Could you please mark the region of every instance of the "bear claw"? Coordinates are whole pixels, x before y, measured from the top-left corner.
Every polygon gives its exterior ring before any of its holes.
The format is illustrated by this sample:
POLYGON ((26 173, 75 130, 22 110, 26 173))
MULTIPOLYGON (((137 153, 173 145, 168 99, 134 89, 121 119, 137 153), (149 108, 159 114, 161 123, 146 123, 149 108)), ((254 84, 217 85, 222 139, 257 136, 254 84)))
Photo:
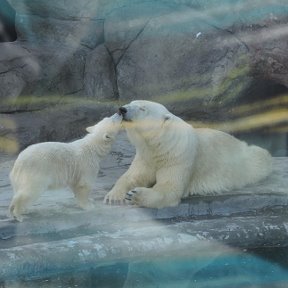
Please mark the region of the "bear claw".
POLYGON ((126 193, 126 195, 125 200, 130 202, 128 203, 131 204, 135 204, 135 199, 136 201, 135 196, 137 192, 138 194, 138 191, 136 190, 130 190, 130 191, 126 193))

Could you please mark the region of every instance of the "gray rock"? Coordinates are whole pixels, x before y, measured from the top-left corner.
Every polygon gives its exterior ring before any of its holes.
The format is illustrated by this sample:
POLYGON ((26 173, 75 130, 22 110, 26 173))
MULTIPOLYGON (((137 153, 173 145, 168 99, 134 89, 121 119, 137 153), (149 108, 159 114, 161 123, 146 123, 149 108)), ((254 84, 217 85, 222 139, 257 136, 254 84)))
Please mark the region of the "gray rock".
MULTIPOLYGON (((1 44, 0 63, 1 104, 0 108, 2 113, 15 113, 27 111, 27 119, 31 119, 28 113, 53 106, 79 101, 79 110, 87 96, 96 100, 119 100, 127 102, 133 99, 150 99, 163 103, 174 113, 186 119, 193 119, 199 121, 228 121, 249 115, 233 113, 233 108, 240 104, 253 102, 287 92, 287 47, 285 29, 287 20, 284 16, 287 11, 284 0, 278 1, 254 1, 248 5, 247 1, 239 0, 232 2, 227 1, 161 0, 111 0, 57 1, 31 0, 27 1, 9 0, 16 11, 16 26, 18 33, 18 41, 9 45, 8 53, 1 44)), ((46 135, 31 130, 28 135, 46 135)), ((283 122, 282 118, 274 123, 279 126, 283 122)), ((259 109, 254 109, 250 114, 259 113, 259 109)), ((37 141, 45 140, 45 138, 32 138, 37 141)), ((20 139, 20 143, 28 143, 25 139, 20 139)), ((55 124, 54 130, 62 128, 55 124)), ((261 123, 257 129, 262 129, 261 123)))
POLYGON ((104 45, 99 46, 88 54, 86 60, 84 80, 85 93, 88 97, 105 100, 106 99, 118 99, 118 91, 115 67, 114 61, 112 56, 104 45))
POLYGON ((108 15, 105 20, 105 44, 114 57, 115 63, 119 62, 125 52, 142 31, 148 23, 150 19, 167 13, 171 13, 173 11, 171 7, 160 2, 155 1, 155 3, 147 2, 132 4, 127 5, 113 10, 108 15))
MULTIPOLYGON (((49 102, 47 98, 51 97, 51 102, 53 102, 53 97, 60 97, 64 95, 68 95, 67 98, 78 93, 83 90, 83 81, 87 48, 78 49, 74 47, 61 45, 53 46, 45 46, 44 50, 42 46, 34 46, 24 42, 21 46, 17 43, 13 44, 17 50, 24 51, 27 53, 23 55, 23 63, 28 65, 23 65, 23 72, 19 73, 26 83, 25 89, 24 89, 15 98, 20 100, 14 104, 30 101, 31 108, 34 106, 32 96, 46 98, 46 102, 49 102)), ((20 69, 21 62, 19 58, 16 58, 15 64, 20 69)), ((2 106, 2 112, 4 109, 2 106)))
MULTIPOLYGON (((246 95, 252 83, 250 72, 261 60, 248 50, 249 46, 238 34, 237 28, 242 27, 244 32, 250 28, 246 24, 262 23, 264 19, 276 19, 284 14, 286 10, 284 1, 268 3, 256 1, 252 7, 248 7, 246 2, 240 0, 232 4, 224 0, 220 2, 179 0, 171 1, 129 1, 125 0, 111 1, 72 1, 68 3, 64 1, 47 2, 43 1, 20 1, 10 0, 11 5, 17 10, 17 27, 20 39, 28 42, 30 46, 38 44, 43 52, 44 63, 49 59, 55 69, 64 69, 56 76, 60 82, 77 73, 70 67, 80 62, 73 63, 74 54, 68 53, 71 57, 66 57, 62 50, 73 50, 77 54, 83 47, 94 48, 104 41, 103 24, 105 18, 105 45, 113 56, 116 72, 116 84, 119 83, 118 87, 120 98, 127 100, 134 98, 142 98, 181 99, 194 98, 190 105, 198 104, 199 99, 202 103, 202 112, 212 107, 205 107, 208 103, 224 105, 232 101, 236 102, 246 95), (63 63, 62 58, 67 59, 71 64, 58 66, 57 63, 63 63), (255 59, 255 65, 250 65, 251 59, 255 59)), ((83 75, 81 67, 77 76, 67 83, 72 85, 76 82, 82 82, 71 89, 59 88, 54 89, 49 85, 43 86, 43 93, 74 94, 76 90, 79 95, 84 95, 87 89, 83 89, 83 75)), ((54 72, 45 67, 45 79, 41 82, 41 86, 48 81, 57 82, 54 72)), ((284 68, 270 81, 277 79, 285 84, 284 68)), ((280 66, 283 57, 276 60, 269 57, 271 66, 280 66)), ((34 89, 30 89, 28 93, 39 94, 39 86, 34 89)), ((104 77, 98 72, 99 82, 104 82, 104 77)), ((108 55, 102 54, 104 63, 108 55)), ((111 99, 111 93, 107 93, 107 98, 111 99)), ((268 59, 264 56, 263 63, 268 59)), ((110 82, 109 72, 107 82, 110 82)))
POLYGON ((265 79, 266 81, 270 81, 274 83, 278 83, 288 87, 288 80, 286 76, 288 72, 287 64, 288 60, 287 54, 288 44, 284 35, 287 35, 286 29, 287 25, 285 21, 277 21, 277 18, 263 23, 263 26, 259 27, 255 27, 254 31, 250 35, 244 32, 240 33, 240 37, 250 46, 253 54, 254 54, 254 58, 252 60, 253 74, 255 78, 265 79))
POLYGON ((12 0, 8 0, 12 7, 20 14, 29 15, 33 14, 38 15, 45 18, 49 17, 57 19, 61 19, 65 20, 69 19, 90 18, 97 18, 97 10, 102 6, 105 1, 103 0, 96 1, 90 0, 85 0, 80 2, 76 0, 73 0, 68 2, 64 0, 59 1, 53 0, 48 2, 43 0, 38 1, 36 0, 22 1, 12 0))
POLYGON ((202 18, 211 23, 212 23, 222 29, 230 29, 236 26, 249 25, 262 22, 265 19, 270 19, 276 17, 286 17, 288 10, 286 0, 280 0, 264 1, 256 0, 248 2, 244 0, 236 0, 232 2, 229 0, 214 1, 208 0, 162 0, 161 2, 172 5, 171 3, 178 6, 183 6, 187 9, 191 9, 200 13, 202 18))
POLYGON ((7 101, 15 100, 24 90, 27 84, 33 83, 37 80, 40 73, 40 68, 35 56, 30 53, 25 49, 19 45, 15 43, 1 43, 0 46, 1 51, 0 56, 0 83, 1 87, 0 94, 0 101, 2 104, 7 101))
POLYGON ((75 46, 78 50, 82 46, 92 49, 103 42, 103 21, 101 18, 100 20, 88 18, 70 19, 64 20, 23 14, 18 14, 16 18, 16 22, 18 37, 19 41, 27 41, 35 45, 48 46, 50 49, 56 45, 55 49, 60 48, 59 45, 61 43, 71 48, 75 46))
POLYGON ((25 1, 21 3, 10 1, 17 12, 16 22, 16 26, 20 43, 15 44, 20 45, 30 52, 34 57, 38 66, 41 67, 37 83, 30 85, 23 91, 17 95, 38 95, 46 96, 51 95, 84 95, 84 72, 87 52, 103 42, 103 19, 97 19, 95 12, 98 6, 90 1, 86 1, 82 7, 80 3, 70 3, 67 7, 66 1, 61 1, 54 7, 50 6, 43 2, 25 1), (66 11, 69 6, 70 10, 66 11))
MULTIPOLYGON (((20 150, 34 143, 46 141, 68 141, 82 136, 86 133, 85 128, 94 124, 103 118, 113 114, 117 111, 117 105, 96 103, 92 101, 84 101, 80 103, 79 102, 63 104, 41 102, 34 104, 33 109, 19 108, 24 110, 12 110, 10 114, 1 114, 0 139, 7 139, 3 143, 3 146, 0 140, 0 151, 10 151, 14 153, 16 152, 13 146, 15 146, 20 150), (14 143, 12 147, 6 147, 11 145, 11 143, 14 143)), ((32 107, 29 103, 28 107, 32 107)))
POLYGON ((248 63, 249 59, 246 47, 235 38, 226 32, 219 30, 188 13, 183 9, 179 9, 171 13, 152 19, 129 47, 117 67, 120 98, 131 99, 147 98, 160 100, 162 102, 169 101, 180 102, 184 100, 201 100, 203 109, 212 101, 216 105, 232 102, 242 95, 249 85, 250 81, 248 74, 249 68, 248 63))
POLYGON ((84 1, 72 0, 68 1, 62 0, 58 1, 56 0, 52 0, 48 2, 44 0, 26 0, 22 1, 14 0, 8 0, 12 7, 17 10, 19 14, 34 14, 38 15, 42 17, 49 17, 59 19, 72 19, 76 20, 80 18, 103 19, 113 10, 126 5, 143 2, 143 0, 82 0, 84 1))
POLYGON ((43 67, 43 72, 40 79, 34 88, 32 94, 47 96, 52 95, 59 95, 63 96, 67 95, 67 98, 72 95, 76 96, 82 93, 83 94, 84 85, 83 81, 84 75, 86 56, 87 50, 72 48, 68 46, 60 46, 57 50, 53 49, 48 49, 45 51, 38 50, 37 53, 40 65, 43 67))

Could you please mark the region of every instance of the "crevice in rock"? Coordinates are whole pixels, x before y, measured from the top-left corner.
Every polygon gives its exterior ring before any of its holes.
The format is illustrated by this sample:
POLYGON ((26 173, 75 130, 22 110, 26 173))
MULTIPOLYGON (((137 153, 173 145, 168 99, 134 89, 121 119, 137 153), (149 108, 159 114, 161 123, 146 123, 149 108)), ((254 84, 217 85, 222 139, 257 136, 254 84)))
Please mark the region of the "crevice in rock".
POLYGON ((45 108, 41 109, 17 109, 9 111, 2 111, 1 110, 0 115, 3 114, 11 114, 24 113, 35 112, 44 110, 45 108))
POLYGON ((117 64, 116 64, 112 54, 111 52, 106 45, 104 45, 105 49, 106 49, 109 56, 110 57, 113 68, 113 76, 111 80, 112 80, 113 91, 114 97, 117 100, 119 100, 120 96, 118 84, 118 77, 117 64))
POLYGON ((21 66, 17 66, 10 69, 4 71, 0 71, 0 75, 4 75, 11 72, 17 71, 17 69, 22 69, 26 67, 27 66, 29 65, 27 64, 25 64, 21 66))
POLYGON ((84 87, 82 87, 82 88, 77 90, 65 93, 64 95, 73 95, 78 93, 84 90, 84 87))
MULTIPOLYGON (((145 24, 139 31, 134 38, 130 41, 125 49, 118 49, 112 52, 111 52, 107 46, 107 45, 104 44, 105 47, 109 56, 110 56, 113 67, 113 76, 112 81, 114 97, 117 101, 118 100, 120 99, 120 95, 118 83, 118 72, 117 67, 120 62, 123 58, 125 54, 131 46, 136 39, 137 41, 137 39, 145 29, 148 24, 150 20, 150 18, 145 24), (113 52, 115 52, 116 51, 123 51, 123 52, 116 62, 113 56, 113 52)), ((104 38, 104 42, 105 44, 105 40, 104 38)))
POLYGON ((79 44, 85 48, 90 49, 88 50, 92 50, 96 47, 92 47, 87 44, 83 43, 81 43, 79 44))
POLYGON ((231 35, 241 44, 245 47, 248 52, 250 51, 250 49, 248 45, 232 31, 228 29, 226 29, 219 27, 216 25, 208 22, 204 20, 201 21, 205 22, 208 25, 220 31, 227 33, 231 35))
POLYGON ((245 47, 248 52, 250 51, 250 49, 247 43, 246 43, 232 31, 228 29, 225 29, 223 30, 229 33, 235 38, 245 47))
POLYGON ((2 71, 1 70, 0 75, 8 74, 7 73, 14 71, 14 69, 10 69, 8 70, 2 71))
POLYGON ((123 49, 123 52, 119 58, 116 63, 116 69, 118 65, 121 61, 133 43, 135 41, 136 41, 143 32, 147 26, 150 21, 150 18, 139 31, 132 40, 128 43, 127 47, 123 49))
MULTIPOLYGON (((282 84, 274 81, 254 76, 254 78, 247 92, 244 97, 241 98, 238 102, 239 105, 244 104, 259 103, 259 107, 257 107, 257 109, 261 109, 261 102, 262 102, 269 99, 275 99, 280 96, 283 95, 287 95, 288 91, 288 88, 282 84)), ((275 105, 279 107, 283 107, 283 103, 278 103, 277 101, 272 105, 275 105)))
POLYGON ((82 17, 73 16, 65 17, 58 17, 52 14, 47 14, 44 15, 40 13, 41 14, 31 13, 21 13, 22 16, 29 17, 31 16, 46 19, 52 19, 62 21, 79 21, 83 20, 94 21, 103 21, 106 19, 100 18, 82 17))

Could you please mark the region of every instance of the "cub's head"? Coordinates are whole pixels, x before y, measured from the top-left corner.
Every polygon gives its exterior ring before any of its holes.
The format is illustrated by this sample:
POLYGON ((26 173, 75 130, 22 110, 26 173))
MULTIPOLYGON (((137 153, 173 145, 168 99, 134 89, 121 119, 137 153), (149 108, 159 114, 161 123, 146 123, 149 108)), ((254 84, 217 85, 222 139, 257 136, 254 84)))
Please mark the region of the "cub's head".
POLYGON ((154 102, 141 100, 137 100, 130 103, 119 108, 119 112, 123 117, 123 126, 127 129, 136 129, 139 133, 150 132, 150 134, 153 134, 153 131, 156 132, 160 130, 163 130, 170 121, 175 116, 171 113, 162 105, 158 103, 154 102))
POLYGON ((90 127, 87 127, 86 130, 89 134, 92 134, 100 138, 98 139, 100 140, 104 140, 104 142, 111 142, 113 141, 120 130, 121 129, 122 115, 118 113, 117 113, 110 117, 107 117, 102 120, 95 125, 90 127))

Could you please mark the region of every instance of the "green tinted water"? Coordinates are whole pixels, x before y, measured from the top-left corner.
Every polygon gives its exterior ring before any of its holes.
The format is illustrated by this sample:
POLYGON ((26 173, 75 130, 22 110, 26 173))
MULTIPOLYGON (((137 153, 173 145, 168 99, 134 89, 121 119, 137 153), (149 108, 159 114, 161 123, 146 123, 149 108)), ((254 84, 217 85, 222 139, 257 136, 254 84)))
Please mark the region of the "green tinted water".
POLYGON ((275 288, 288 288, 288 248, 266 248, 249 251, 245 251, 229 255, 219 256, 215 258, 211 257, 192 259, 171 259, 147 261, 148 260, 126 263, 119 263, 102 267, 83 267, 83 271, 71 271, 65 274, 52 276, 48 278, 26 281, 16 280, 3 283, 1 287, 26 287, 40 287, 44 288, 57 287, 81 287, 85 288, 94 287, 123 287, 127 288, 134 287, 169 287, 222 288, 275 288))

